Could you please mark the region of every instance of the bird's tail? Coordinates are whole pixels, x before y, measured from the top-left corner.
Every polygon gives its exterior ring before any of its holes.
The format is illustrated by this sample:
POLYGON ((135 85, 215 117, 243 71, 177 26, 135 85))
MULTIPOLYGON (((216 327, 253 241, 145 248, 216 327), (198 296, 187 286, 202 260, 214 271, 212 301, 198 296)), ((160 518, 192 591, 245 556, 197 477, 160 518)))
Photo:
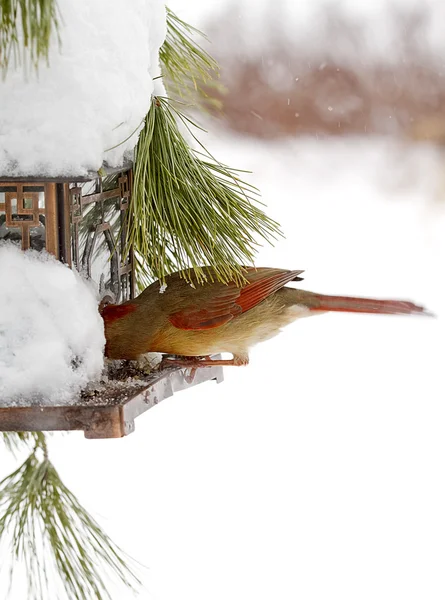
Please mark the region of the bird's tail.
POLYGON ((402 315, 420 314, 427 316, 435 316, 421 306, 414 304, 413 302, 401 300, 383 300, 367 298, 340 296, 332 296, 317 294, 310 294, 310 298, 306 304, 311 311, 330 311, 349 312, 375 314, 402 315))

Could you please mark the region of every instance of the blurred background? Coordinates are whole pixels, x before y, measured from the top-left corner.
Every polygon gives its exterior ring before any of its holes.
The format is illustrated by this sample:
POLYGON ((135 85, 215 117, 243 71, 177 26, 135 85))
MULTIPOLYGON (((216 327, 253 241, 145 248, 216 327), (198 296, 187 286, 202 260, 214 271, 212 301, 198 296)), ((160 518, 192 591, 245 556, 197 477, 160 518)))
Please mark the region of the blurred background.
POLYGON ((227 92, 224 98, 224 124, 235 131, 272 139, 306 134, 321 137, 329 135, 390 135, 409 140, 431 140, 440 145, 445 138, 444 75, 444 57, 445 44, 443 29, 445 8, 439 0, 380 0, 358 3, 351 0, 243 0, 236 2, 229 0, 206 3, 194 0, 176 8, 179 15, 195 22, 206 32, 211 42, 208 48, 221 65, 223 83, 227 92))

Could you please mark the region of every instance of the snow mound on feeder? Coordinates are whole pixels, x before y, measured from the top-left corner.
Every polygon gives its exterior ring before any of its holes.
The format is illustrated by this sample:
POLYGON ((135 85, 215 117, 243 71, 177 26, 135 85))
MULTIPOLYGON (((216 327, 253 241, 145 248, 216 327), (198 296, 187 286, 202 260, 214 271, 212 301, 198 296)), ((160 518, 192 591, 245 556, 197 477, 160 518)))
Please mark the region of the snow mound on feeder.
POLYGON ((144 117, 149 110, 152 93, 164 94, 161 80, 152 81, 160 75, 159 51, 166 34, 166 15, 163 0, 57 0, 60 17, 59 22, 60 46, 55 34, 51 40, 48 66, 42 61, 36 74, 11 60, 5 80, 0 81, 0 172, 2 176, 84 176, 99 169, 104 163, 112 167, 123 165, 125 157, 131 158, 144 117))
POLYGON ((79 391, 91 380, 99 376, 103 368, 103 350, 105 341, 102 321, 99 315, 94 291, 79 275, 59 262, 49 254, 32 251, 23 252, 9 243, 0 243, 0 374, 0 405, 67 404, 74 402, 79 391))

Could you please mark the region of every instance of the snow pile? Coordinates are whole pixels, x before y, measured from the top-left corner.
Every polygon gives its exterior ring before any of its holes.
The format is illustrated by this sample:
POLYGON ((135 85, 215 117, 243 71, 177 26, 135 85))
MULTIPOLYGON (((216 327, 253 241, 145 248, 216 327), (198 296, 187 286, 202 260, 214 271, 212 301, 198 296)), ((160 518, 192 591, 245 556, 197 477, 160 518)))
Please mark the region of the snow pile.
POLYGON ((160 74, 159 61, 159 49, 165 37, 166 25, 165 7, 162 0, 58 0, 61 18, 60 29, 61 48, 53 38, 50 50, 49 67, 42 63, 38 74, 32 73, 25 74, 23 67, 11 64, 5 80, 0 82, 0 172, 2 176, 38 175, 55 176, 83 175, 90 171, 97 171, 105 161, 109 166, 121 166, 125 156, 133 150, 142 121, 149 109, 151 96, 156 83, 158 94, 163 92, 162 82, 152 80, 160 74))
POLYGON ((36 403, 41 404, 69 403, 88 381, 99 376, 103 367, 103 353, 104 341, 103 324, 97 309, 97 301, 91 288, 79 275, 62 264, 50 255, 31 251, 23 252, 11 244, 0 243, 0 369, 0 404, 36 403))

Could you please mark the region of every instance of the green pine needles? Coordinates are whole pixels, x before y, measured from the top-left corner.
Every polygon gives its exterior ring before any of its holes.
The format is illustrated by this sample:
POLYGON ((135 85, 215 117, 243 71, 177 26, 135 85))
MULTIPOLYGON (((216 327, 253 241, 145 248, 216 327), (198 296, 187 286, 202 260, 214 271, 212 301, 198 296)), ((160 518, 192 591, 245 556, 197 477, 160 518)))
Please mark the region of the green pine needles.
POLYGON ((200 143, 200 151, 192 149, 178 127, 178 121, 193 135, 192 129, 195 125, 166 98, 154 98, 136 147, 133 190, 128 227, 127 250, 133 248, 138 261, 137 279, 142 287, 152 276, 163 281, 168 273, 193 267, 197 272, 198 280, 204 281, 205 276, 201 266, 208 264, 215 268, 218 280, 225 283, 234 280, 240 283, 243 279, 243 265, 252 263, 260 240, 269 240, 279 235, 279 226, 260 209, 255 199, 256 189, 241 180, 236 171, 216 161, 200 143))
POLYGON ((160 60, 162 67, 163 78, 170 97, 175 97, 190 102, 196 102, 201 104, 208 104, 218 107, 219 102, 208 94, 208 90, 216 87, 221 92, 223 87, 215 81, 220 72, 218 64, 197 42, 196 38, 200 37, 207 41, 207 37, 202 32, 183 21, 166 6, 167 16, 167 31, 164 43, 160 50, 160 60))
MULTIPOLYGON (((103 577, 106 574, 118 579, 133 590, 140 583, 127 564, 127 558, 102 530, 98 524, 85 510, 61 480, 56 470, 48 458, 46 440, 43 433, 34 433, 35 442, 34 449, 22 465, 0 482, 0 536, 2 543, 9 542, 12 572, 15 561, 19 561, 26 566, 29 600, 45 600, 54 589, 53 576, 58 574, 66 591, 66 597, 72 600, 112 600, 103 577)), ((3 549, 2 556, 7 556, 3 549)))
MULTIPOLYGON (((143 288, 154 278, 164 281, 166 274, 182 269, 187 279, 187 269, 194 267, 200 282, 204 281, 203 264, 214 267, 217 279, 225 284, 232 280, 240 284, 243 280, 243 265, 252 263, 258 247, 262 241, 270 241, 281 235, 279 225, 265 214, 259 206, 257 190, 240 179, 238 171, 220 163, 209 153, 195 135, 197 125, 179 109, 186 104, 171 99, 154 97, 135 150, 132 201, 130 205, 126 253, 133 247, 136 263, 136 279, 139 287, 143 288), (193 149, 190 144, 190 138, 199 149, 193 149)), ((219 71, 217 63, 196 41, 197 36, 205 37, 201 32, 183 21, 167 8, 167 37, 159 53, 164 80, 170 96, 202 105, 211 102, 207 93, 219 71)))
POLYGON ((6 74, 11 57, 19 64, 29 61, 31 66, 37 70, 40 60, 48 60, 49 49, 51 40, 55 34, 58 38, 59 14, 56 0, 0 0, 0 69, 6 74))
POLYGON ((7 450, 11 452, 14 456, 18 452, 25 447, 29 448, 32 444, 36 442, 38 437, 41 434, 38 432, 0 432, 0 440, 2 440, 7 450))

